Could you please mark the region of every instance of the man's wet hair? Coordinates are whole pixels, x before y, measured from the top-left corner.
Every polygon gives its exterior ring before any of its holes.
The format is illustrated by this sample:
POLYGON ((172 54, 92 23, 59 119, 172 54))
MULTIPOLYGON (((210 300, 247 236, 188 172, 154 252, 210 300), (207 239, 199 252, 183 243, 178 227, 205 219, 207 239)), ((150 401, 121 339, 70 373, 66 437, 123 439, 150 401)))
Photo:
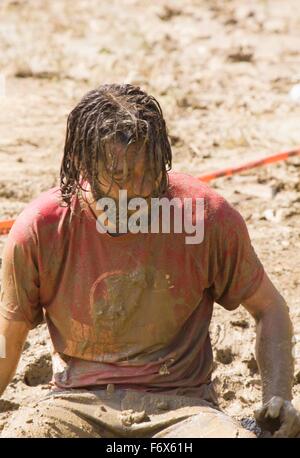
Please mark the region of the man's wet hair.
POLYGON ((102 197, 100 170, 104 170, 110 177, 113 184, 116 162, 114 155, 114 144, 122 144, 125 149, 124 169, 125 179, 129 164, 126 163, 128 147, 136 143, 136 155, 142 149, 146 151, 147 170, 151 173, 154 183, 158 183, 155 195, 162 195, 168 187, 168 172, 171 168, 172 162, 172 154, 166 126, 161 107, 158 101, 136 86, 128 84, 105 84, 87 93, 68 116, 64 153, 60 174, 60 186, 63 201, 69 205, 73 196, 80 190, 85 182, 89 182, 94 197, 98 198, 102 197))

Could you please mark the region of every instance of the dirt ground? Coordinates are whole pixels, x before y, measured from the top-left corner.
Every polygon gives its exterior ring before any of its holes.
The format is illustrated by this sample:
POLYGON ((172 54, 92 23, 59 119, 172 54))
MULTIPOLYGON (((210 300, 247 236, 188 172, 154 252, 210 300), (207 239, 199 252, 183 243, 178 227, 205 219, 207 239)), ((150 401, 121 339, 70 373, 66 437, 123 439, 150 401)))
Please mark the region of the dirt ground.
MULTIPOLYGON (((31 199, 57 183, 67 114, 84 92, 104 82, 129 82, 140 85, 160 100, 168 124, 174 155, 174 170, 187 172, 195 176, 300 145, 299 117, 300 104, 288 97, 291 88, 300 81, 300 13, 298 0, 226 0, 162 0, 155 2, 148 0, 111 0, 107 2, 91 0, 0 0, 0 86, 5 77, 5 90, 0 88, 0 219, 15 217, 31 199)), ((288 302, 295 330, 294 347, 296 370, 294 394, 300 396, 300 157, 213 182, 212 186, 238 208, 247 222, 254 246, 271 278, 288 302)), ((241 307, 236 312, 227 312, 216 305, 211 328, 216 364, 214 376, 222 408, 231 415, 250 424, 253 410, 260 405, 261 386, 254 354, 255 330, 254 322, 241 307)), ((43 325, 31 332, 16 375, 0 401, 0 432, 14 410, 36 398, 47 389, 51 374, 50 346, 47 331, 43 325)), ((6 238, 0 236, 0 256, 6 238)))

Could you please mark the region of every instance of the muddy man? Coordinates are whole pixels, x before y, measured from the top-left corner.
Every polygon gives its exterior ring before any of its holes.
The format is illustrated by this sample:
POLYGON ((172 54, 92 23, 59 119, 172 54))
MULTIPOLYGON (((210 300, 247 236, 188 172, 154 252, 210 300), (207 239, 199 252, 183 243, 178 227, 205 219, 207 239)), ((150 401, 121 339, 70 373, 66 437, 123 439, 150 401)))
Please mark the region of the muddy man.
POLYGON ((0 395, 4 392, 15 371, 28 331, 46 320, 53 345, 53 378, 51 390, 35 404, 22 407, 2 432, 2 437, 256 437, 219 409, 218 401, 211 379, 213 358, 209 330, 214 301, 230 311, 242 304, 256 321, 257 337, 256 354, 262 380, 262 407, 254 414, 263 431, 275 437, 295 437, 300 434, 300 416, 292 403, 293 361, 291 351, 292 328, 286 303, 268 277, 252 246, 244 219, 227 201, 206 185, 189 175, 171 172, 172 153, 161 108, 156 100, 134 85, 102 85, 85 95, 68 117, 65 145, 60 174, 60 186, 49 190, 28 205, 18 218, 9 235, 3 254, 0 333, 5 350, 0 361, 0 395))

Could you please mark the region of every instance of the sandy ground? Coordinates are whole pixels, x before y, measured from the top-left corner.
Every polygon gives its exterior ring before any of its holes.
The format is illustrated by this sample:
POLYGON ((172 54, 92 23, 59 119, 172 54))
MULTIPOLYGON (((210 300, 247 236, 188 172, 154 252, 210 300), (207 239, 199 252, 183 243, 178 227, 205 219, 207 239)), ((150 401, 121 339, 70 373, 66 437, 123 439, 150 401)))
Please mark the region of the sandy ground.
MULTIPOLYGON (((300 13, 298 0, 277 1, 257 0, 240 1, 196 0, 174 1, 124 0, 105 2, 94 0, 0 0, 0 73, 6 79, 5 96, 0 97, 0 207, 1 219, 16 217, 28 202, 42 191, 56 184, 63 146, 66 117, 71 108, 86 91, 104 82, 128 82, 139 84, 160 100, 168 125, 174 153, 174 170, 187 172, 194 175, 239 163, 300 144, 299 122, 300 106, 289 98, 289 91, 300 79, 300 13)), ((229 178, 216 180, 212 185, 234 205, 246 219, 254 245, 268 273, 289 304, 295 331, 294 351, 296 366, 294 393, 300 395, 300 179, 300 158, 287 161, 229 178)), ((216 360, 214 376, 222 408, 238 419, 251 419, 253 411, 260 403, 261 386, 254 356, 255 329, 253 321, 242 308, 229 313, 216 305, 211 329, 216 360)), ((9 419, 12 412, 44 392, 51 377, 50 344, 46 330, 43 324, 31 332, 17 373, 0 402, 0 431, 9 419)), ((6 238, 0 237, 0 255, 6 238)))

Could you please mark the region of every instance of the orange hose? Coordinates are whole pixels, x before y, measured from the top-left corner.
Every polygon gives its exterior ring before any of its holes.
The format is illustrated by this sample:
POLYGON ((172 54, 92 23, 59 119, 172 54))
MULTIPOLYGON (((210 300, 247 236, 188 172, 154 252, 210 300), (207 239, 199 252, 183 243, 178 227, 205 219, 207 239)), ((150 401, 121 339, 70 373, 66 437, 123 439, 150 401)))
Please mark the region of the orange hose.
POLYGON ((0 235, 3 235, 8 234, 14 222, 14 220, 8 220, 6 221, 0 221, 0 235))
POLYGON ((276 154, 257 160, 246 163, 239 166, 222 169, 218 171, 203 175, 198 177, 202 182, 208 182, 214 179, 221 177, 230 176, 237 173, 257 167, 287 159, 296 155, 300 155, 300 148, 293 150, 284 152, 280 152, 276 154))
MULTIPOLYGON (((198 177, 198 179, 204 182, 208 182, 212 180, 220 177, 231 176, 237 173, 264 165, 274 163, 282 160, 286 160, 291 157, 295 156, 300 155, 300 148, 293 150, 282 152, 272 155, 266 157, 261 159, 248 162, 239 166, 226 168, 209 174, 205 174, 198 177)), ((0 236, 3 235, 8 234, 15 220, 7 220, 5 221, 0 221, 0 236)))

